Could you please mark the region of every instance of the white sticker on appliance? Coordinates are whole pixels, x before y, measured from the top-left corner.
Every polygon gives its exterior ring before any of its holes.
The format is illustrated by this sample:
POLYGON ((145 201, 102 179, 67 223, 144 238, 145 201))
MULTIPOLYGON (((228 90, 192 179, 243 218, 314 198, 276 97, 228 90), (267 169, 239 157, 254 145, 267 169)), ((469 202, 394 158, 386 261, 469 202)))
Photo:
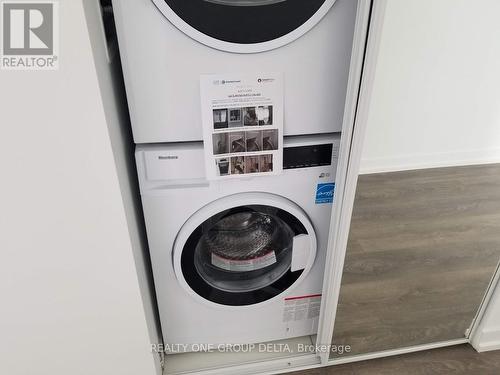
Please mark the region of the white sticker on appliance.
POLYGON ((225 258, 213 253, 211 255, 211 259, 212 265, 217 267, 228 271, 241 272, 245 272, 257 270, 267 267, 277 262, 275 253, 276 252, 272 251, 262 256, 257 258, 245 260, 239 260, 229 259, 225 258))
POLYGON ((315 295, 310 295, 291 297, 285 298, 283 321, 284 322, 298 321, 316 318, 318 317, 320 312, 321 298, 321 294, 313 294, 315 295))

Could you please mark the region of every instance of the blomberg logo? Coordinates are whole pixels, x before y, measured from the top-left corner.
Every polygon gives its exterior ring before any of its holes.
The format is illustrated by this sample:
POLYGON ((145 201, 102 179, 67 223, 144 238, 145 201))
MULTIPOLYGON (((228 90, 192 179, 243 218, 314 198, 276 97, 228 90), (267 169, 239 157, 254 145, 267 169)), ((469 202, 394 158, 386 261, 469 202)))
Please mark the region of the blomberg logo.
POLYGON ((33 0, 28 2, 18 1, 1 1, 2 43, 0 68, 18 70, 51 70, 58 69, 58 50, 59 46, 58 23, 58 3, 54 1, 41 1, 33 0))

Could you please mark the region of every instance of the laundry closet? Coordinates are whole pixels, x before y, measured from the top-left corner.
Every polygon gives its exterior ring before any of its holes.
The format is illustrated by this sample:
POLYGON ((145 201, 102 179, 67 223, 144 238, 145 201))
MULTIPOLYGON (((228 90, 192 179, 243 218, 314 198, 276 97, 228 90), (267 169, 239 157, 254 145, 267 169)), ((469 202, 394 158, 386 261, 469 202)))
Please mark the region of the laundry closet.
POLYGON ((250 368, 264 359, 277 359, 280 366, 289 367, 291 362, 321 363, 314 344, 330 334, 318 332, 325 317, 324 307, 336 299, 324 294, 325 273, 331 273, 334 256, 333 244, 346 172, 353 121, 353 111, 358 91, 371 3, 367 1, 337 0, 138 0, 112 2, 130 114, 141 197, 162 336, 162 358, 168 373, 187 371, 192 364, 206 362, 214 366, 238 365, 250 368), (288 350, 264 350, 269 343, 284 345, 288 350), (241 345, 252 349, 236 354, 230 349, 241 345))

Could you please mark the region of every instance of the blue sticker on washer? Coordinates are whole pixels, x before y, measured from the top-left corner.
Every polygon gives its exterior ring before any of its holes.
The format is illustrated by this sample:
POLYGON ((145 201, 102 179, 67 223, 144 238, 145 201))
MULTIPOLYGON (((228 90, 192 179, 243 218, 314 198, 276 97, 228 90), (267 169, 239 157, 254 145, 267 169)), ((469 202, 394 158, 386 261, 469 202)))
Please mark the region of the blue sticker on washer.
POLYGON ((315 204, 331 203, 333 202, 335 189, 335 183, 322 183, 317 185, 315 204))

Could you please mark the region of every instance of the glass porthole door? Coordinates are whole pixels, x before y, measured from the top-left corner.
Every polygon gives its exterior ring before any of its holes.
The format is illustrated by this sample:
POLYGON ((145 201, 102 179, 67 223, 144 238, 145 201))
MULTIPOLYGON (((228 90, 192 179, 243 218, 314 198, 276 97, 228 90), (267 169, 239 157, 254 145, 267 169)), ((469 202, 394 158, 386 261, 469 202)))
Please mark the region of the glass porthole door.
MULTIPOLYGON (((189 291, 207 301, 219 304, 233 306, 250 305, 266 301, 279 295, 295 284, 314 262, 316 240, 312 226, 301 210, 292 203, 287 201, 299 214, 289 212, 286 207, 267 204, 255 204, 255 200, 252 204, 222 205, 220 211, 214 212, 210 207, 206 209, 206 216, 200 211, 188 226, 193 231, 184 234, 185 242, 180 243, 176 240, 174 254, 178 262, 177 276, 188 287, 189 291)), ((283 203, 283 198, 279 197, 279 202, 283 203)))
POLYGON ((188 0, 152 0, 161 12, 178 28, 194 39, 215 48, 233 52, 248 53, 258 52, 279 47, 301 36, 319 22, 336 0, 188 0))

